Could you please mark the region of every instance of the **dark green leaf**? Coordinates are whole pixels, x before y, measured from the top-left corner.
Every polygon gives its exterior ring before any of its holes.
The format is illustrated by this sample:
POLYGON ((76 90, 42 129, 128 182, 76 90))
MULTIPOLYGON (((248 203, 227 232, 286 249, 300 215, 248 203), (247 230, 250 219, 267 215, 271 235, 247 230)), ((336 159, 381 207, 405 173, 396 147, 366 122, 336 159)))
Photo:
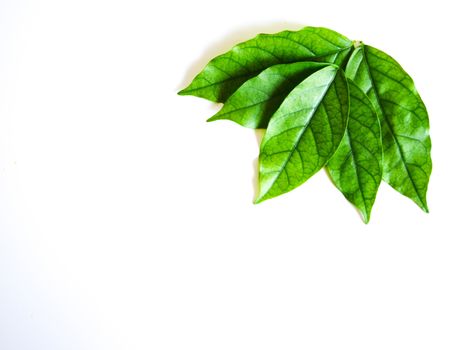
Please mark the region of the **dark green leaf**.
POLYGON ((349 106, 348 88, 346 79, 342 71, 336 66, 327 66, 310 76, 297 86, 287 97, 271 119, 260 147, 259 168, 260 191, 256 203, 290 191, 304 182, 323 167, 336 150, 343 137, 347 123, 349 106))
POLYGON ((382 176, 382 150, 381 131, 378 118, 369 98, 352 81, 348 81, 350 96, 350 110, 347 130, 341 143, 327 165, 328 172, 336 187, 343 193, 346 198, 358 208, 362 215, 365 223, 369 221, 372 208, 382 176))
POLYGON ((383 146, 383 179, 399 192, 410 198, 425 211, 428 212, 426 197, 427 188, 432 166, 430 154, 431 146, 428 117, 426 109, 410 77, 395 60, 383 52, 367 45, 362 45, 353 52, 346 69, 346 74, 368 95, 374 106, 381 123, 383 146))
POLYGON ((310 60, 340 64, 344 62, 351 50, 352 42, 345 37, 329 29, 313 27, 306 27, 298 31, 284 31, 274 34, 261 34, 252 39, 237 45, 228 52, 217 57, 210 61, 200 74, 196 76, 190 85, 178 93, 182 95, 192 95, 204 98, 216 102, 223 102, 241 85, 246 81, 272 65, 310 60))
POLYGON ((299 63, 284 64, 276 65, 266 69, 257 76, 247 81, 236 91, 229 97, 220 111, 207 121, 225 119, 231 120, 243 126, 251 128, 266 128, 271 117, 286 97, 297 85, 311 74, 324 67, 327 64, 311 62, 297 62, 299 63))

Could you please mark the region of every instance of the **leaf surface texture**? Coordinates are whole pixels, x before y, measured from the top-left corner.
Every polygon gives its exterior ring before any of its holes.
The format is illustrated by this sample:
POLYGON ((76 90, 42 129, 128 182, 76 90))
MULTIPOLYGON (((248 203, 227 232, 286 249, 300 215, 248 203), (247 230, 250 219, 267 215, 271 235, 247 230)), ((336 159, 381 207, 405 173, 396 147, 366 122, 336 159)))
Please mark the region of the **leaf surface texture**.
POLYGON ((429 128, 428 115, 424 104, 417 91, 411 78, 394 59, 385 53, 370 46, 362 45, 354 51, 349 60, 346 70, 347 76, 351 79, 367 94, 374 106, 381 123, 383 150, 383 179, 402 194, 410 198, 425 211, 428 212, 426 194, 432 166, 430 153, 431 149, 431 141, 429 135, 429 128))
POLYGON ((369 98, 353 82, 349 80, 350 104, 350 111, 347 129, 343 139, 337 150, 327 165, 329 175, 336 186, 351 203, 355 205, 362 215, 364 222, 368 223, 382 175, 382 151, 381 130, 378 118, 369 98))
POLYGON ((257 76, 247 81, 241 86, 229 97, 220 111, 207 121, 212 121, 224 119, 233 121, 243 126, 251 128, 266 128, 272 115, 278 108, 288 94, 302 81, 314 72, 326 66, 325 64, 312 62, 297 62, 299 63, 284 64, 276 65, 266 69, 257 76))
POLYGON ((336 66, 328 66, 314 73, 297 86, 287 97, 271 119, 260 147, 259 166, 259 174, 260 190, 256 203, 290 191, 304 182, 323 167, 336 150, 343 137, 347 123, 349 102, 347 82, 343 71, 336 66))
POLYGON ((200 97, 216 102, 224 102, 241 85, 246 81, 272 65, 310 60, 341 64, 350 52, 352 45, 350 40, 338 33, 325 28, 315 27, 306 27, 297 31, 284 31, 274 34, 260 34, 254 38, 234 46, 230 51, 214 58, 207 65, 194 79, 190 85, 178 93, 182 95, 192 95, 200 97))

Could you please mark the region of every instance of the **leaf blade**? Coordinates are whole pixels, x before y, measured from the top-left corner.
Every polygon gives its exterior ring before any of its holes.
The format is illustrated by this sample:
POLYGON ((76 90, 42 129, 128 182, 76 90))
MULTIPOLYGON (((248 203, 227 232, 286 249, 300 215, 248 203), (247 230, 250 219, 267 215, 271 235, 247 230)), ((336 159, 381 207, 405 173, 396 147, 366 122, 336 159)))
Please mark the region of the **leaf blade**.
POLYGON ((339 64, 343 62, 351 50, 352 42, 344 36, 326 28, 312 27, 306 27, 297 31, 284 31, 273 34, 261 34, 252 39, 236 45, 229 51, 212 59, 207 65, 193 80, 186 88, 180 91, 178 95, 192 95, 200 97, 216 102, 223 102, 242 84, 247 80, 255 76, 265 69, 275 64, 290 63, 307 60, 315 60, 339 64))
POLYGON ((336 150, 344 134, 347 122, 349 102, 347 82, 343 72, 337 66, 328 66, 313 74, 302 82, 289 94, 271 119, 260 147, 259 166, 259 173, 260 191, 255 203, 269 199, 290 191, 304 182, 323 167, 336 150))
POLYGON ((421 98, 416 89, 412 79, 392 57, 382 51, 367 45, 362 45, 353 52, 347 64, 346 73, 369 97, 375 108, 381 124, 383 147, 383 179, 397 191, 413 200, 423 211, 428 212, 428 205, 426 201, 426 194, 431 171, 431 142, 429 134, 429 127, 428 114, 421 98))
POLYGON ((301 82, 311 74, 326 66, 326 64, 313 62, 298 62, 296 63, 275 65, 268 68, 263 71, 257 76, 247 81, 238 88, 226 101, 222 109, 207 121, 226 120, 231 120, 245 127, 254 128, 266 128, 271 117, 289 93, 301 82))
POLYGON ((361 89, 356 86, 352 81, 348 81, 350 96, 350 111, 347 129, 344 138, 335 153, 326 166, 329 175, 334 184, 343 194, 360 212, 365 223, 369 222, 372 208, 374 203, 382 175, 382 147, 381 130, 378 118, 370 100, 361 89))

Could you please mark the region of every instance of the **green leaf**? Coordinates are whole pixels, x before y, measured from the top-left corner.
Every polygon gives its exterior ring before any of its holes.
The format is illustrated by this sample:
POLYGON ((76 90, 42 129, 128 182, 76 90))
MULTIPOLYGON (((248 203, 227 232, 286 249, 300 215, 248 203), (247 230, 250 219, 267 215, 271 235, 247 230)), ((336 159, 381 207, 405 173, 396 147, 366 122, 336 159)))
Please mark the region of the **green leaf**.
POLYGON ((350 202, 354 204, 361 213, 365 224, 369 221, 372 207, 381 181, 382 171, 382 147, 380 123, 371 102, 361 89, 356 86, 352 81, 348 81, 350 97, 350 110, 347 130, 341 143, 327 165, 329 175, 336 186, 350 202))
POLYGON ((368 95, 374 106, 381 123, 383 147, 383 179, 402 194, 410 198, 425 211, 428 212, 426 194, 432 166, 430 154, 431 144, 429 133, 429 123, 426 109, 417 91, 411 78, 393 58, 381 51, 363 44, 354 51, 347 65, 346 74, 351 79, 368 95))
POLYGON ((225 104, 209 121, 230 120, 248 128, 267 128, 260 147, 259 164, 259 192, 256 203, 281 195, 296 188, 325 166, 332 181, 343 194, 360 212, 365 223, 369 221, 380 183, 384 180, 427 212, 426 194, 432 166, 428 114, 411 78, 394 59, 381 51, 357 41, 352 42, 344 36, 325 28, 306 27, 298 31, 285 31, 274 34, 261 34, 234 47, 230 51, 211 60, 180 95, 193 95, 225 104), (345 72, 340 68, 346 66, 345 72))
POLYGON ((200 97, 216 102, 223 102, 241 85, 246 81, 272 65, 310 60, 340 64, 344 62, 351 51, 352 43, 349 39, 329 29, 314 27, 306 27, 298 31, 284 31, 274 34, 261 34, 250 40, 239 44, 226 53, 211 60, 203 70, 194 79, 190 85, 178 94, 183 95, 192 95, 200 97))
POLYGON ((243 126, 251 128, 266 128, 271 117, 289 93, 301 82, 311 74, 326 66, 327 64, 311 62, 297 62, 299 63, 284 64, 276 65, 266 69, 257 76, 249 80, 239 87, 227 100, 221 110, 207 121, 212 121, 224 119, 231 120, 243 126))
POLYGON ((260 190, 256 203, 269 199, 290 191, 304 182, 324 166, 336 150, 343 137, 347 123, 349 107, 349 100, 347 83, 344 73, 336 66, 327 66, 313 74, 297 86, 287 97, 272 117, 261 144, 259 160, 259 174, 260 190))

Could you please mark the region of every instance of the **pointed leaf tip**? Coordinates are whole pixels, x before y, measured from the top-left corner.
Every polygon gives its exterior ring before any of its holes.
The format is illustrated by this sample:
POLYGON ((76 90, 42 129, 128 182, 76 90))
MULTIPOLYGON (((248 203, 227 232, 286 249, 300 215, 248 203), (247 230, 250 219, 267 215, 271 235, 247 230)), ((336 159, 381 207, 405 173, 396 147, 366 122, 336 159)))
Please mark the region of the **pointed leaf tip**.
POLYGON ((424 211, 424 212, 428 214, 429 213, 429 209, 427 205, 425 203, 423 207, 420 208, 424 211))
POLYGON ((188 95, 188 92, 187 94, 186 89, 183 89, 179 91, 178 90, 177 95, 182 96, 188 95))
POLYGON ((254 199, 253 204, 256 205, 264 201, 265 200, 264 195, 265 194, 260 194, 262 193, 258 194, 258 196, 254 199))
POLYGON ((369 215, 365 214, 366 213, 361 213, 362 215, 362 219, 365 224, 369 224, 370 219, 369 215))

